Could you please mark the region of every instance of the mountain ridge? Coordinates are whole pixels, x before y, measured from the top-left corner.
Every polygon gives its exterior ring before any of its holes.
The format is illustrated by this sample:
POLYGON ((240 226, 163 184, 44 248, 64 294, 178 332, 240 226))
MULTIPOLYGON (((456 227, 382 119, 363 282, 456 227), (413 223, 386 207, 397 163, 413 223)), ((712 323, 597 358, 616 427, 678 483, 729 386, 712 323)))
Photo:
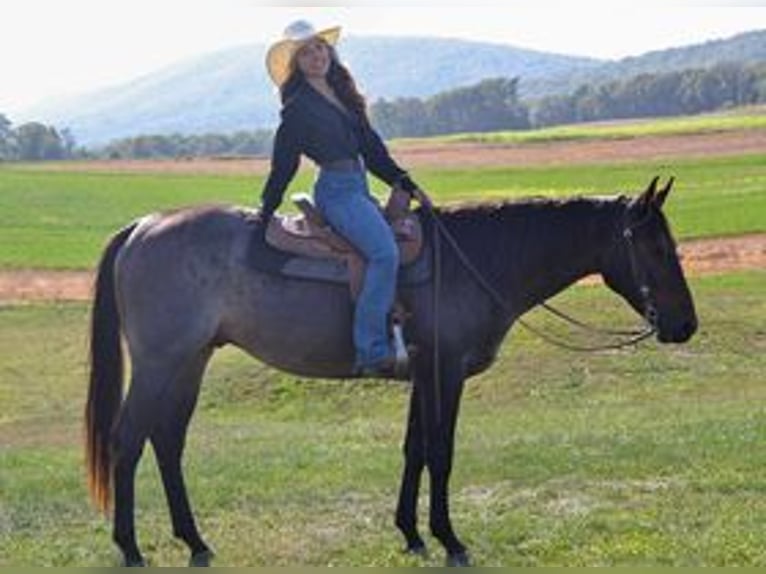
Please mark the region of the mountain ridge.
MULTIPOLYGON (((709 66, 723 60, 766 61, 766 30, 741 33, 729 38, 651 52, 618 60, 606 60, 537 51, 506 44, 431 37, 348 36, 342 40, 340 51, 371 103, 381 98, 427 97, 446 90, 473 84, 490 77, 520 77, 521 97, 532 98, 573 89, 583 83, 600 82, 630 74, 709 66)), ((22 119, 43 121, 70 129, 80 144, 99 145, 114 139, 142 134, 230 132, 274 127, 279 107, 276 90, 270 83, 263 64, 267 46, 261 44, 244 44, 189 58, 114 86, 33 107, 21 113, 22 119)))

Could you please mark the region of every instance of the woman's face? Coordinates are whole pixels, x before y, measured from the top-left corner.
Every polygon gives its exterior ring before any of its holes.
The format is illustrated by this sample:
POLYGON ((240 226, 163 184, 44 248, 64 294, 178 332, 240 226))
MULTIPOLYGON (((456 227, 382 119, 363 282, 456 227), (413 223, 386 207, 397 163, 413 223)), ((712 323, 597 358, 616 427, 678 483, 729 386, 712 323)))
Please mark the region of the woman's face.
POLYGON ((319 38, 314 38, 301 47, 296 54, 296 62, 298 67, 307 79, 315 79, 325 77, 330 67, 331 59, 330 47, 326 42, 319 38))

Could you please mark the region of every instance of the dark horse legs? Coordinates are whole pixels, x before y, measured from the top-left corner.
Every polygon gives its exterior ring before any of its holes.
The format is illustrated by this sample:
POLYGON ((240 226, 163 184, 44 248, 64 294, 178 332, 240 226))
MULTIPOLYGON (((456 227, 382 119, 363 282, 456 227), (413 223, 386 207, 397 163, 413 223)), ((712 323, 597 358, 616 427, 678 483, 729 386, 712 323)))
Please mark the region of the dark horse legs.
POLYGON ((155 371, 150 375, 137 368, 114 434, 114 442, 117 459, 114 474, 115 487, 114 540, 123 554, 124 566, 139 566, 146 565, 136 542, 134 519, 134 488, 136 469, 147 438, 151 439, 161 473, 173 524, 174 534, 189 546, 192 556, 190 565, 208 566, 212 553, 199 535, 187 496, 181 465, 187 427, 197 399, 201 377, 210 352, 201 353, 181 375, 174 376, 168 372, 155 371))
POLYGON ((191 553, 190 566, 208 566, 214 554, 201 538, 195 522, 188 497, 183 475, 181 463, 188 425, 197 401, 202 374, 210 356, 210 352, 201 354, 198 360, 189 371, 176 385, 175 391, 176 399, 167 403, 157 425, 150 436, 160 470, 169 508, 175 536, 186 543, 191 553))
POLYGON ((147 434, 140 431, 142 425, 133 414, 132 410, 124 408, 122 412, 114 433, 113 445, 116 456, 116 463, 114 469, 114 522, 113 539, 123 554, 123 566, 145 566, 144 560, 137 545, 135 533, 134 504, 134 488, 136 469, 139 460, 142 454, 147 434))
POLYGON ((409 551, 419 553, 424 552, 425 546, 418 532, 416 511, 420 479, 424 465, 428 466, 430 477, 430 530, 446 549, 448 565, 468 565, 467 551, 454 532, 449 514, 449 496, 448 487, 454 452, 454 437, 463 384, 463 376, 458 365, 445 364, 437 386, 432 369, 416 368, 405 446, 405 463, 396 518, 396 524, 406 538, 409 551))
POLYGON ((405 464, 402 478, 396 515, 396 525, 405 537, 407 545, 407 551, 413 554, 425 554, 425 544, 417 529, 417 503, 422 471, 425 465, 425 453, 422 430, 420 427, 422 419, 419 415, 420 403, 420 394, 417 387, 413 387, 410 399, 410 407, 404 447, 405 464))

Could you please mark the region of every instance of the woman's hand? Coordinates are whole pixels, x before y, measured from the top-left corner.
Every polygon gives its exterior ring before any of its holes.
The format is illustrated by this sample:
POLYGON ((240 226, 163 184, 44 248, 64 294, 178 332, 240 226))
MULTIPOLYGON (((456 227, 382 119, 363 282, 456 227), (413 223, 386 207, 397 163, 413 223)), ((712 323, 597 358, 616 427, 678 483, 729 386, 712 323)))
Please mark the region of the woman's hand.
POLYGON ((394 221, 406 215, 409 211, 409 206, 411 197, 410 193, 398 187, 393 187, 384 210, 387 218, 390 221, 394 221))
POLYGON ((416 187, 412 193, 413 198, 417 200, 420 204, 426 207, 431 208, 434 206, 429 196, 420 188, 416 187))

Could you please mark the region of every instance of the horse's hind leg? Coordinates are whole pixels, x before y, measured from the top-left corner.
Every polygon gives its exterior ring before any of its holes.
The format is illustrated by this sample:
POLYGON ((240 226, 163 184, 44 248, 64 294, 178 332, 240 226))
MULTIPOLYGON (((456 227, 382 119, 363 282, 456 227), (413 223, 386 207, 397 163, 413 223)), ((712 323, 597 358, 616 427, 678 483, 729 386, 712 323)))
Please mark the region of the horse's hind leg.
POLYGON ((113 539, 123 554, 123 566, 144 566, 145 562, 136 542, 134 509, 135 505, 135 478, 137 466, 142 454, 145 443, 156 420, 157 405, 161 404, 160 395, 164 382, 160 376, 153 376, 137 367, 132 375, 130 388, 113 431, 112 443, 115 456, 114 476, 114 522, 113 539))
POLYGON ((146 437, 127 429, 131 424, 127 422, 120 422, 119 427, 119 436, 117 448, 117 457, 114 469, 114 523, 113 540, 123 553, 123 566, 141 566, 146 565, 136 542, 134 519, 134 487, 136 468, 142 453, 146 437))
POLYGON ((173 400, 173 396, 184 369, 181 365, 189 364, 185 361, 148 361, 136 360, 133 364, 133 370, 130 387, 113 432, 113 449, 115 454, 114 479, 114 525, 113 538, 123 555, 123 565, 128 566, 144 566, 145 562, 138 546, 135 533, 135 478, 137 466, 147 439, 154 433, 154 429, 163 421, 164 410, 173 400))
POLYGON ((182 470, 182 458, 188 425, 197 402, 202 376, 211 354, 211 350, 205 350, 185 369, 182 375, 174 384, 173 391, 163 405, 160 420, 152 431, 151 440, 160 470, 172 520, 174 535, 186 543, 191 553, 190 566, 208 566, 214 554, 201 537, 198 531, 188 497, 182 470))

